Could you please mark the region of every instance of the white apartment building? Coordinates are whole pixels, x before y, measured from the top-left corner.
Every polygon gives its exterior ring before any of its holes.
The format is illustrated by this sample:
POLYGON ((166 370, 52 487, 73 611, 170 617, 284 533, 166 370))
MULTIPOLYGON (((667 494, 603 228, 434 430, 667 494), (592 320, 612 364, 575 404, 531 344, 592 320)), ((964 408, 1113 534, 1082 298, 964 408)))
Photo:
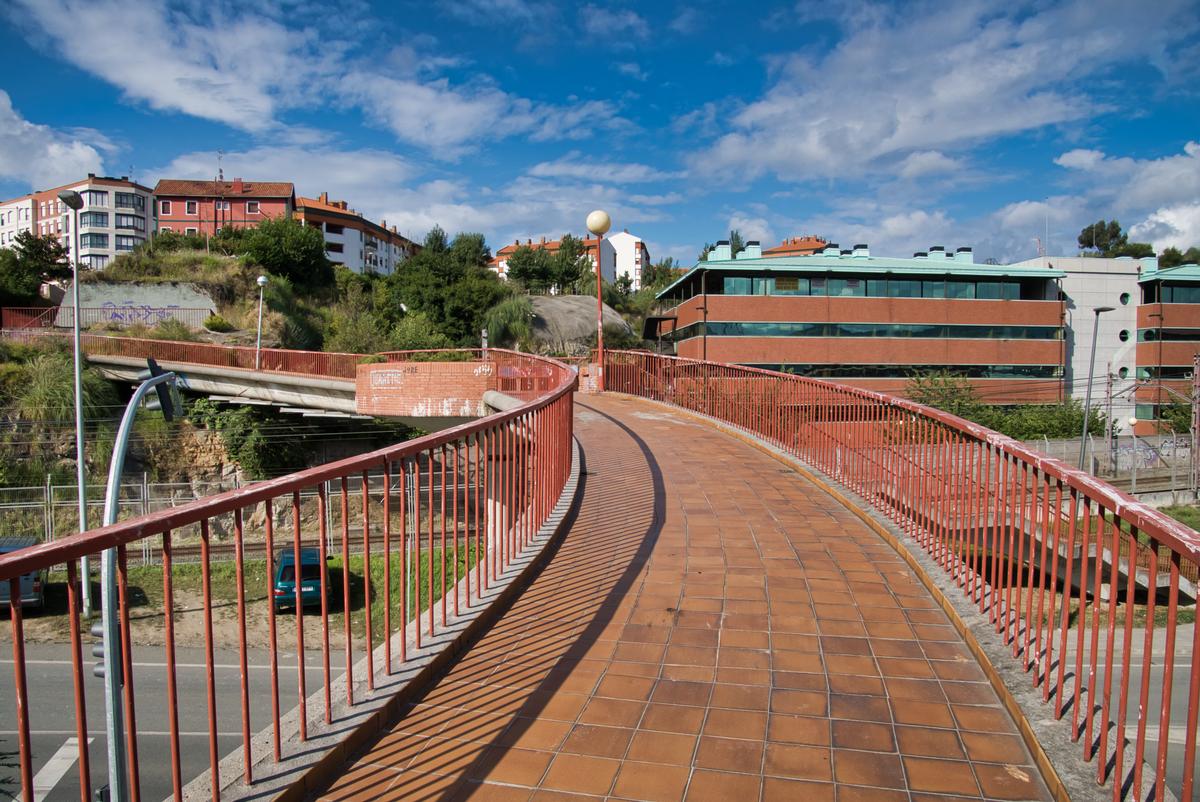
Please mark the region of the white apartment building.
POLYGON ((349 207, 346 201, 330 201, 327 192, 316 198, 296 197, 295 216, 300 222, 321 230, 326 244, 326 254, 330 261, 344 266, 357 273, 391 274, 408 258, 417 252, 418 246, 398 233, 395 227, 388 228, 385 220, 376 225, 349 207))
POLYGON ((120 253, 131 251, 146 239, 153 226, 153 195, 151 190, 124 177, 114 178, 89 174, 86 179, 61 186, 32 193, 0 204, 0 247, 10 247, 18 231, 25 230, 41 236, 54 236, 67 247, 69 260, 91 269, 102 269, 120 253), (82 196, 83 206, 79 212, 79 252, 75 252, 76 243, 71 233, 71 211, 58 197, 62 190, 74 190, 82 196))
POLYGON ((628 276, 632 283, 632 289, 636 291, 641 288, 642 268, 649 265, 650 259, 647 247, 642 239, 630 233, 626 230, 609 236, 604 240, 605 262, 611 259, 615 267, 615 277, 628 276))

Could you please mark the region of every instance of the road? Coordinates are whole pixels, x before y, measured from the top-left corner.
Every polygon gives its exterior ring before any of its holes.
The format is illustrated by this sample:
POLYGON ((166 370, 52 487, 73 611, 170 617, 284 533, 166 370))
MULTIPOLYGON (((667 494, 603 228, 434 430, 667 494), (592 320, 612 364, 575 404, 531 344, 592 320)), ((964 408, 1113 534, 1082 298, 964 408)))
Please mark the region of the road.
MULTIPOLYGON (((65 644, 29 644, 26 648, 36 800, 80 800, 72 672, 65 644)), ((172 792, 165 656, 161 647, 136 647, 134 651, 140 781, 145 800, 166 799, 172 792)), ((202 648, 178 648, 176 659, 182 776, 185 784, 208 768, 207 672, 202 648)), ((221 757, 239 746, 242 738, 237 651, 217 651, 215 657, 218 744, 221 757)), ((107 784, 102 681, 89 673, 94 659, 85 651, 87 710, 92 789, 107 784)), ((8 693, 0 695, 0 800, 21 797, 14 697, 8 693)), ((270 725, 270 668, 268 651, 254 650, 248 655, 252 733, 270 725)), ((294 652, 281 652, 279 682, 282 712, 296 705, 297 661, 294 652)), ((320 651, 306 653, 306 683, 310 693, 321 686, 320 651)), ((11 673, 13 660, 0 660, 0 672, 11 673)))

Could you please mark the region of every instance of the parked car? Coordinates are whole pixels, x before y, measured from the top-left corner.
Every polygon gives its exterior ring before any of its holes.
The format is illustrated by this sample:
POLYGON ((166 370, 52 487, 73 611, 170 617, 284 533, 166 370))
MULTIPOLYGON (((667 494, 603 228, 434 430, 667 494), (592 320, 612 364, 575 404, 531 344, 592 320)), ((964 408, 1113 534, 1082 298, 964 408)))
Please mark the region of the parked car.
MULTIPOLYGON (((46 583, 46 572, 44 568, 21 576, 20 581, 20 598, 22 607, 35 607, 41 609, 44 605, 44 591, 46 583)), ((0 554, 6 554, 37 544, 37 539, 32 537, 5 536, 0 538, 0 554)), ((0 583, 0 605, 7 607, 10 600, 10 584, 7 580, 0 583)))
MULTIPOLYGON (((294 550, 286 549, 280 551, 277 556, 274 581, 273 603, 276 610, 295 606, 296 571, 294 550)), ((300 550, 300 566, 301 600, 302 605, 319 604, 321 600, 321 582, 322 556, 319 549, 305 548, 300 550)))

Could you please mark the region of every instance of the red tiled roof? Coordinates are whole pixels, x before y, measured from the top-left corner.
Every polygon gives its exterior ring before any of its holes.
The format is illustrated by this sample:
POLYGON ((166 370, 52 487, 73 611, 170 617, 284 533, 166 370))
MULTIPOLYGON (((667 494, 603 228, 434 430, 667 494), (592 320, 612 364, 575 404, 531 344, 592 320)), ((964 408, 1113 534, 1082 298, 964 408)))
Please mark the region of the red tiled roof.
POLYGON ((291 198, 294 193, 294 185, 290 182, 241 181, 241 192, 234 192, 235 182, 231 181, 162 179, 157 184, 154 191, 158 196, 233 197, 252 197, 291 198))
POLYGON ((762 256, 808 255, 815 253, 821 250, 827 245, 826 241, 818 237, 806 236, 786 239, 778 246, 763 250, 762 256))
MULTIPOLYGON (((533 249, 542 249, 552 252, 559 250, 561 246, 561 240, 539 241, 527 240, 523 242, 519 241, 505 245, 496 251, 492 263, 495 263, 510 256, 520 247, 527 247, 533 249)), ((582 245, 584 254, 596 249, 596 238, 580 238, 579 241, 582 245)))

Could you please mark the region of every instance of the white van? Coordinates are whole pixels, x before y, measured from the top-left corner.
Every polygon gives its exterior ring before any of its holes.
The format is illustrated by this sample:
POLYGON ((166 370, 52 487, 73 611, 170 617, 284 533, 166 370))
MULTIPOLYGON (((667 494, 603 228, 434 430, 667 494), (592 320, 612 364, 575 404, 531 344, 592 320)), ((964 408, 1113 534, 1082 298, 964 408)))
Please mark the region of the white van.
MULTIPOLYGON (((46 572, 43 568, 20 576, 20 598, 22 607, 33 607, 42 608, 44 601, 44 590, 46 582, 46 572)), ((32 537, 7 536, 0 538, 0 554, 6 554, 37 544, 37 539, 32 537)), ((10 581, 0 581, 0 607, 7 608, 10 600, 10 581)))

